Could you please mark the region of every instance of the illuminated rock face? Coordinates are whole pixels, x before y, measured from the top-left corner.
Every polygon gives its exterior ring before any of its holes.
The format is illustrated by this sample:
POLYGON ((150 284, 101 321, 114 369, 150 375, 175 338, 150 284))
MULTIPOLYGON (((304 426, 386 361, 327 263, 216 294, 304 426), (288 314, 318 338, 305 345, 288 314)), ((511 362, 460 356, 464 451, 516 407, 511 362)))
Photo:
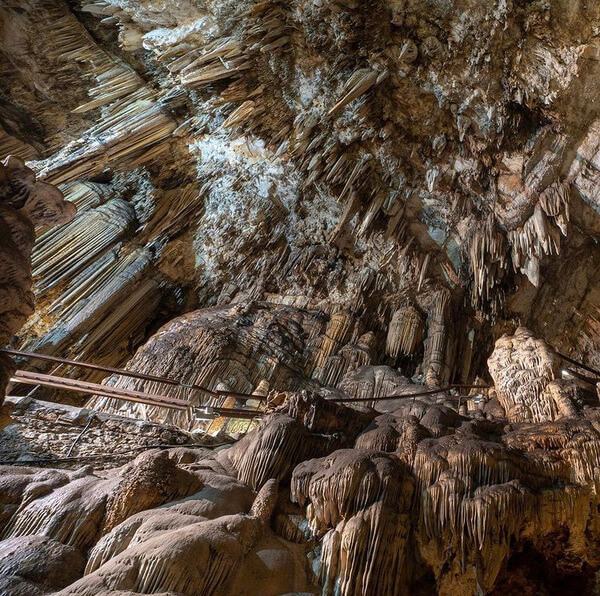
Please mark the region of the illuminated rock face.
MULTIPOLYGON (((600 107, 600 4, 567 0, 434 2, 427 0, 206 0, 4 0, 0 14, 0 343, 173 378, 179 385, 63 368, 63 373, 121 388, 163 394, 205 406, 222 406, 219 390, 253 395, 227 398, 227 407, 270 407, 260 421, 198 420, 192 414, 97 396, 69 407, 62 392, 46 393, 34 400, 13 395, 1 413, 0 460, 23 465, 0 470, 0 594, 122 595, 277 596, 307 593, 346 596, 591 593, 600 565, 600 417, 594 369, 600 369, 600 107), (563 377, 557 351, 588 364, 563 377), (193 443, 207 430, 217 448, 193 443)), ((13 365, 1 359, 0 395, 13 365)))
POLYGON ((194 310, 253 300, 311 310, 323 317, 309 376, 335 388, 346 374, 366 365, 399 366, 407 378, 422 374, 427 385, 468 380, 483 372, 494 339, 521 323, 553 344, 595 360, 600 253, 594 241, 600 228, 597 180, 599 114, 592 100, 598 90, 596 27, 600 18, 597 5, 578 10, 558 0, 541 5, 466 0, 459 5, 415 0, 370 3, 300 0, 292 2, 181 2, 171 7, 152 0, 101 0, 69 5, 61 0, 25 0, 23 11, 13 1, 0 7, 0 43, 9 93, 0 106, 0 155, 10 151, 30 161, 39 178, 56 185, 79 209, 78 218, 62 230, 42 233, 32 258, 39 312, 21 333, 20 343, 31 348, 123 366, 156 328, 194 310))
POLYGON ((495 349, 488 361, 489 370, 494 381, 499 400, 509 420, 515 422, 542 422, 565 418, 575 418, 578 414, 578 408, 569 395, 569 385, 575 387, 576 383, 562 383, 556 378, 559 376, 560 358, 543 340, 536 339, 527 329, 518 328, 513 336, 504 336, 496 342, 495 349))

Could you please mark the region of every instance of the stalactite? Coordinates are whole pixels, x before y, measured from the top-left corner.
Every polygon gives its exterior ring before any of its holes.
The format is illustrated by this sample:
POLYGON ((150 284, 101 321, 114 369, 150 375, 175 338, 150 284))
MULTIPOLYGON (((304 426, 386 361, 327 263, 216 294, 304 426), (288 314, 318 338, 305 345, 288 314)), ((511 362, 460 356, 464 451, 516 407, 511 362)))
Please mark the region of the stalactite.
POLYGON ((182 83, 187 86, 196 87, 217 81, 230 78, 237 75, 242 71, 251 68, 251 64, 245 57, 243 44, 230 38, 217 39, 213 44, 206 47, 201 55, 186 66, 181 67, 183 60, 179 59, 176 64, 170 64, 170 71, 180 73, 182 83))
POLYGON ((131 68, 105 60, 99 65, 97 65, 94 75, 97 81, 97 85, 89 90, 89 95, 95 99, 75 109, 74 113, 83 113, 100 107, 135 92, 143 86, 143 80, 131 68), (102 67, 107 69, 102 71, 102 67))
POLYGON ((387 76, 387 71, 383 71, 373 70, 369 68, 362 68, 355 71, 350 77, 344 85, 341 91, 341 97, 328 112, 328 116, 333 116, 354 100, 368 91, 376 84, 384 80, 387 76))
POLYGON ((490 302, 493 314, 497 311, 499 299, 497 288, 508 267, 507 258, 507 249, 505 237, 502 233, 496 230, 492 219, 488 219, 481 227, 475 230, 469 245, 469 260, 472 272, 472 303, 477 307, 490 302))
POLYGON ((401 355, 408 356, 413 354, 421 342, 423 333, 424 319, 420 312, 413 306, 410 305, 396 310, 389 325, 386 341, 386 354, 391 357, 395 362, 401 355))
POLYGON ((355 443, 355 448, 379 451, 392 452, 405 464, 412 466, 416 455, 419 442, 429 436, 429 429, 433 430, 432 426, 427 428, 426 414, 419 420, 417 415, 419 404, 415 404, 415 408, 410 410, 409 416, 400 418, 397 414, 386 414, 378 416, 358 437, 355 443))
MULTIPOLYGON (((59 186, 66 200, 72 202, 77 208, 77 213, 80 214, 84 212, 97 207, 106 202, 108 195, 108 189, 106 185, 89 181, 77 181, 59 186)), ((40 238, 36 240, 39 242, 40 238)))
POLYGON ((149 90, 144 87, 116 101, 109 106, 102 121, 88 130, 84 138, 62 150, 40 164, 39 176, 50 182, 62 183, 82 178, 88 178, 101 173, 108 166, 119 166, 128 162, 131 166, 156 160, 167 148, 164 144, 171 136, 177 125, 167 114, 164 109, 149 90))
POLYGON ((140 240, 150 243, 163 241, 181 233, 194 224, 200 216, 203 206, 201 198, 202 194, 195 185, 191 184, 172 190, 166 191, 158 197, 150 219, 144 226, 140 234, 140 240))
MULTIPOLYGON (((146 509, 133 515, 115 527, 98 541, 90 553, 85 571, 86 575, 92 574, 131 546, 140 545, 162 532, 179 529, 209 519, 215 519, 225 515, 249 512, 255 498, 254 493, 247 487, 227 476, 206 469, 193 480, 191 486, 181 485, 177 490, 185 492, 199 483, 203 486, 192 497, 173 501, 161 507, 146 509)), ((185 471, 177 467, 177 474, 185 471)), ((137 507, 135 501, 128 506, 137 507)), ((185 473, 181 478, 185 480, 185 473)), ((155 497, 157 491, 153 490, 155 497)))
POLYGON ((135 222, 135 215, 131 204, 119 199, 114 199, 92 210, 83 212, 72 223, 56 232, 52 230, 39 238, 32 256, 33 275, 36 280, 37 291, 42 293, 49 290, 65 279, 71 279, 96 260, 98 256, 124 236, 135 222))

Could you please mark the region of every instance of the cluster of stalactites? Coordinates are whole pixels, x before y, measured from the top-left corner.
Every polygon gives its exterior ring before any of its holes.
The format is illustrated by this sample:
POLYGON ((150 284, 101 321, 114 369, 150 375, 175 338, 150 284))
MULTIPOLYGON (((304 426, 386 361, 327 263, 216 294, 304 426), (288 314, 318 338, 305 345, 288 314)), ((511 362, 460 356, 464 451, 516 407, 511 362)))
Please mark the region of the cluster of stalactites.
POLYGON ((78 207, 78 216, 68 225, 46 231, 39 236, 32 254, 33 275, 41 314, 24 331, 24 346, 33 349, 43 349, 48 353, 63 353, 69 349, 72 356, 99 361, 106 354, 110 353, 114 356, 126 350, 130 338, 140 333, 158 303, 160 287, 151 274, 152 264, 151 250, 147 248, 129 248, 126 244, 128 234, 138 222, 132 204, 119 198, 109 198, 109 189, 106 185, 77 181, 61 186, 66 197, 78 207), (60 316, 53 329, 36 339, 38 325, 48 316, 60 316), (84 337, 82 345, 77 344, 84 337))
POLYGON ((507 258, 507 246, 505 237, 501 232, 495 229, 493 219, 489 217, 482 226, 478 226, 470 240, 469 249, 469 258, 472 274, 472 301, 474 305, 481 308, 487 304, 491 307, 493 315, 498 309, 498 286, 506 272, 508 263, 507 258))
POLYGON ((386 341, 386 354, 396 361, 399 357, 412 355, 417 349, 422 339, 424 323, 424 318, 414 306, 410 305, 396 310, 389 325, 386 341))
POLYGON ((61 9, 50 10, 47 17, 49 42, 48 56, 58 67, 58 71, 71 67, 73 62, 81 65, 84 71, 97 82, 90 90, 91 100, 75 109, 74 113, 83 113, 102 107, 102 119, 87 131, 83 137, 65 147, 48 159, 38 163, 38 172, 45 180, 56 184, 95 176, 109 167, 119 167, 126 163, 132 167, 140 163, 147 163, 163 156, 168 148, 168 142, 177 125, 167 112, 170 101, 168 97, 160 101, 157 95, 129 65, 112 57, 99 47, 74 15, 61 9))
MULTIPOLYGON (((226 116, 220 127, 242 134, 257 134, 266 139, 275 156, 286 155, 295 159, 295 168, 305 176, 304 188, 316 184, 331 188, 344 208, 339 221, 331 233, 330 240, 335 242, 345 231, 356 214, 361 213, 355 229, 357 236, 363 237, 372 231, 375 219, 381 215, 387 220, 386 235, 395 238, 407 247, 411 238, 407 230, 408 222, 403 220, 403 202, 399 192, 374 171, 371 162, 376 161, 373 149, 361 143, 354 143, 351 150, 339 138, 334 124, 350 107, 364 121, 370 117, 369 94, 375 91, 389 76, 389 70, 380 59, 372 59, 365 66, 363 60, 339 79, 337 91, 332 94, 329 106, 312 106, 295 112, 273 87, 263 81, 280 74, 272 67, 276 57, 283 63, 294 56, 292 50, 307 43, 293 23, 294 16, 285 4, 277 0, 262 2, 240 16, 238 31, 215 37, 215 30, 210 28, 211 17, 205 18, 202 34, 208 41, 200 47, 193 46, 186 40, 154 49, 157 61, 164 64, 174 84, 192 90, 216 84, 226 85, 214 104, 223 107, 226 116)), ((193 115, 179 127, 177 134, 182 136, 196 129, 201 118, 193 115)), ((133 37, 136 29, 128 19, 124 19, 124 28, 131 27, 133 37)), ((299 101, 295 107, 301 108, 299 101)))
POLYGON ((510 554, 514 540, 536 540, 556 530, 557 524, 567 524, 574 542, 583 538, 589 523, 589 507, 597 491, 597 481, 592 478, 600 466, 597 432, 591 424, 569 420, 560 424, 530 425, 504 436, 500 442, 485 441, 473 435, 469 437, 447 436, 439 440, 427 440, 419 442, 412 466, 416 478, 420 500, 420 526, 430 546, 436 545, 435 560, 443 564, 450 552, 454 551, 463 574, 474 560, 479 560, 480 570, 477 580, 484 591, 491 589, 502 566, 510 554))
POLYGON ((497 228, 493 218, 489 217, 483 226, 477 228, 470 239, 469 256, 472 273, 472 303, 478 307, 484 307, 487 303, 491 308, 491 313, 495 314, 501 301, 499 297, 499 287, 511 264, 513 269, 522 273, 537 287, 540 282, 540 261, 544 256, 560 254, 560 235, 566 236, 569 217, 569 185, 562 181, 557 181, 546 188, 540 195, 533 209, 533 214, 518 228, 509 231, 505 234, 497 228))
POLYGON ((547 255, 557 255, 560 251, 560 237, 561 233, 566 236, 569 217, 569 192, 568 185, 562 182, 556 182, 550 186, 540 195, 539 202, 535 205, 533 215, 518 229, 510 231, 508 237, 511 250, 512 262, 515 269, 524 273, 535 286, 539 286, 540 280, 540 260, 547 255))

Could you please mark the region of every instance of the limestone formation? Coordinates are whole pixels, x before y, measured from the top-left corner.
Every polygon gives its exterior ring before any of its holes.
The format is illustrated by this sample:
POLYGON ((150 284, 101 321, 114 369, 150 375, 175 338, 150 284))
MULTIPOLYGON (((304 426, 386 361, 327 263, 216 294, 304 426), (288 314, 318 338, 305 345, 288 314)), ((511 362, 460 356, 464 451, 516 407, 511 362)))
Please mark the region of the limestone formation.
POLYGON ((0 358, 0 429, 0 593, 9 596, 174 596, 273 596, 317 594, 341 596, 595 594, 600 576, 600 103, 600 3, 589 1, 263 0, 2 0, 0 15, 0 346, 36 352, 36 357, 0 358))
POLYGON ((70 471, 15 468, 2 473, 3 538, 0 547, 7 554, 3 583, 43 591, 64 586, 60 594, 94 594, 128 591, 136 593, 236 594, 300 592, 354 594, 408 594, 425 588, 447 594, 459 588, 468 593, 517 589, 520 573, 527 573, 527 560, 511 558, 519 548, 546 558, 546 568, 563 581, 581 581, 582 568, 600 565, 594 546, 598 538, 597 478, 599 473, 597 416, 544 423, 522 423, 511 428, 504 422, 460 417, 451 408, 410 400, 400 409, 379 416, 330 403, 313 394, 290 395, 289 402, 233 447, 217 453, 183 447, 143 454, 126 466, 97 476, 88 468, 70 471), (84 577, 80 561, 60 573, 49 563, 46 568, 26 562, 27 550, 13 551, 22 542, 30 548, 79 561, 88 556, 84 577), (568 552, 570 564, 566 567, 556 552, 568 552), (557 522, 569 531, 556 535, 557 522))
POLYGON ((496 342, 496 347, 488 362, 491 376, 494 380, 500 403, 504 409, 509 420, 516 422, 541 422, 567 418, 575 418, 578 414, 578 408, 569 395, 568 388, 556 380, 559 375, 560 359, 544 341, 537 339, 525 328, 518 328, 513 336, 504 336, 496 342))
POLYGON ((417 309, 412 306, 408 306, 399 309, 395 312, 390 322, 386 343, 386 353, 394 359, 397 359, 399 355, 410 355, 414 353, 420 342, 423 331, 423 318, 417 309))
MULTIPOLYGON (((62 193, 55 187, 49 184, 37 181, 34 171, 27 167, 19 157, 8 156, 0 164, 0 272, 2 282, 0 293, 0 346, 5 346, 15 333, 18 332, 34 309, 34 297, 31 290, 32 282, 30 258, 35 239, 35 230, 66 223, 74 217, 76 209, 74 204, 64 201, 62 193)), ((6 355, 0 354, 0 399, 4 398, 7 381, 11 373, 12 363, 6 355)))

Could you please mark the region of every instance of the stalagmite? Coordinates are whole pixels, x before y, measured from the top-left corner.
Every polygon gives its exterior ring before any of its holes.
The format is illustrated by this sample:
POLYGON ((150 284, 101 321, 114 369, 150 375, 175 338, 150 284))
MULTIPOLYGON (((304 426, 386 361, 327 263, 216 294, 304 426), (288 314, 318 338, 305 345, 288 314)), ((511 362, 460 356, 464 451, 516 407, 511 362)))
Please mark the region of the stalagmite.
MULTIPOLYGON (((191 313, 163 327, 139 353, 126 366, 132 370, 142 367, 152 366, 157 374, 179 379, 186 384, 197 384, 214 391, 219 383, 227 382, 233 391, 251 393, 262 380, 272 383, 280 390, 292 390, 310 385, 303 375, 303 362, 295 355, 302 345, 303 326, 310 326, 314 321, 311 315, 286 306, 271 311, 267 304, 251 301, 215 310, 207 309, 191 313), (274 342, 270 331, 272 324, 282 332, 286 340, 274 342), (230 324, 244 312, 249 325, 240 327, 230 324), (255 358, 260 358, 261 364, 256 367, 255 358)), ((94 398, 89 405, 115 412, 121 412, 151 420, 178 423, 188 428, 192 427, 205 428, 206 422, 189 420, 189 414, 140 405, 122 404, 111 398, 94 398)), ((191 391, 184 386, 173 387, 152 381, 113 377, 107 381, 112 386, 158 393, 188 400, 193 405, 222 405, 222 398, 212 398, 199 391, 191 391)), ((84 312, 78 315, 78 320, 83 320, 84 312)), ((131 286, 123 286, 124 291, 131 286)))
POLYGON ((0 541, 1 556, 0 569, 0 590, 6 594, 12 594, 20 592, 26 594, 41 594, 63 588, 79 578, 85 565, 85 559, 75 548, 43 536, 27 536, 0 541))
POLYGON ((358 399, 374 399, 384 396, 399 395, 406 392, 410 387, 410 382, 395 370, 387 366, 362 366, 355 370, 347 373, 342 380, 339 385, 347 394, 358 399))
MULTIPOLYGON (((116 590, 131 589, 141 593, 177 592, 197 596, 204 594, 224 594, 231 589, 238 590, 258 570, 253 562, 254 549, 259 550, 265 535, 269 537, 268 523, 272 509, 272 498, 276 493, 276 485, 267 483, 257 496, 249 514, 226 515, 214 520, 202 520, 165 531, 138 544, 134 544, 92 573, 60 592, 61 596, 82 596, 96 594, 102 589, 116 590)), ((278 587, 288 591, 295 584, 283 579, 278 587)), ((297 584, 302 588, 308 587, 305 579, 297 584)), ((286 552, 285 544, 277 544, 282 553, 286 552)))
POLYGON ((513 336, 504 336, 497 341, 494 351, 488 360, 489 369, 495 384, 498 397, 510 421, 528 421, 541 422, 562 417, 571 417, 577 413, 577 409, 556 381, 560 364, 559 358, 543 340, 536 339, 530 331, 521 327, 516 330, 513 336))
POLYGON ((325 331, 325 335, 319 338, 318 347, 315 356, 315 368, 323 366, 326 358, 331 355, 341 347, 346 339, 351 321, 350 313, 346 311, 340 311, 332 316, 325 331))
POLYGON ((412 494, 412 481, 404 475, 403 467, 395 457, 381 453, 358 450, 340 450, 323 460, 312 460, 297 467, 292 478, 291 498, 303 505, 310 500, 308 516, 312 531, 318 536, 324 534, 321 576, 325 594, 334 594, 337 590, 348 595, 369 593, 398 594, 405 574, 405 544, 409 534, 408 517, 412 494))
POLYGON ((338 384, 346 374, 364 366, 370 365, 373 357, 373 346, 375 338, 373 333, 368 333, 359 338, 357 344, 348 344, 342 347, 337 354, 331 355, 326 358, 320 368, 316 368, 313 372, 313 377, 321 381, 324 385, 337 386, 338 384))
POLYGON ((27 535, 43 535, 78 549, 82 553, 92 546, 99 536, 108 494, 115 482, 111 480, 101 480, 89 474, 84 474, 79 479, 76 475, 65 487, 39 486, 31 494, 39 497, 30 500, 26 498, 7 524, 3 534, 4 539, 27 535))

